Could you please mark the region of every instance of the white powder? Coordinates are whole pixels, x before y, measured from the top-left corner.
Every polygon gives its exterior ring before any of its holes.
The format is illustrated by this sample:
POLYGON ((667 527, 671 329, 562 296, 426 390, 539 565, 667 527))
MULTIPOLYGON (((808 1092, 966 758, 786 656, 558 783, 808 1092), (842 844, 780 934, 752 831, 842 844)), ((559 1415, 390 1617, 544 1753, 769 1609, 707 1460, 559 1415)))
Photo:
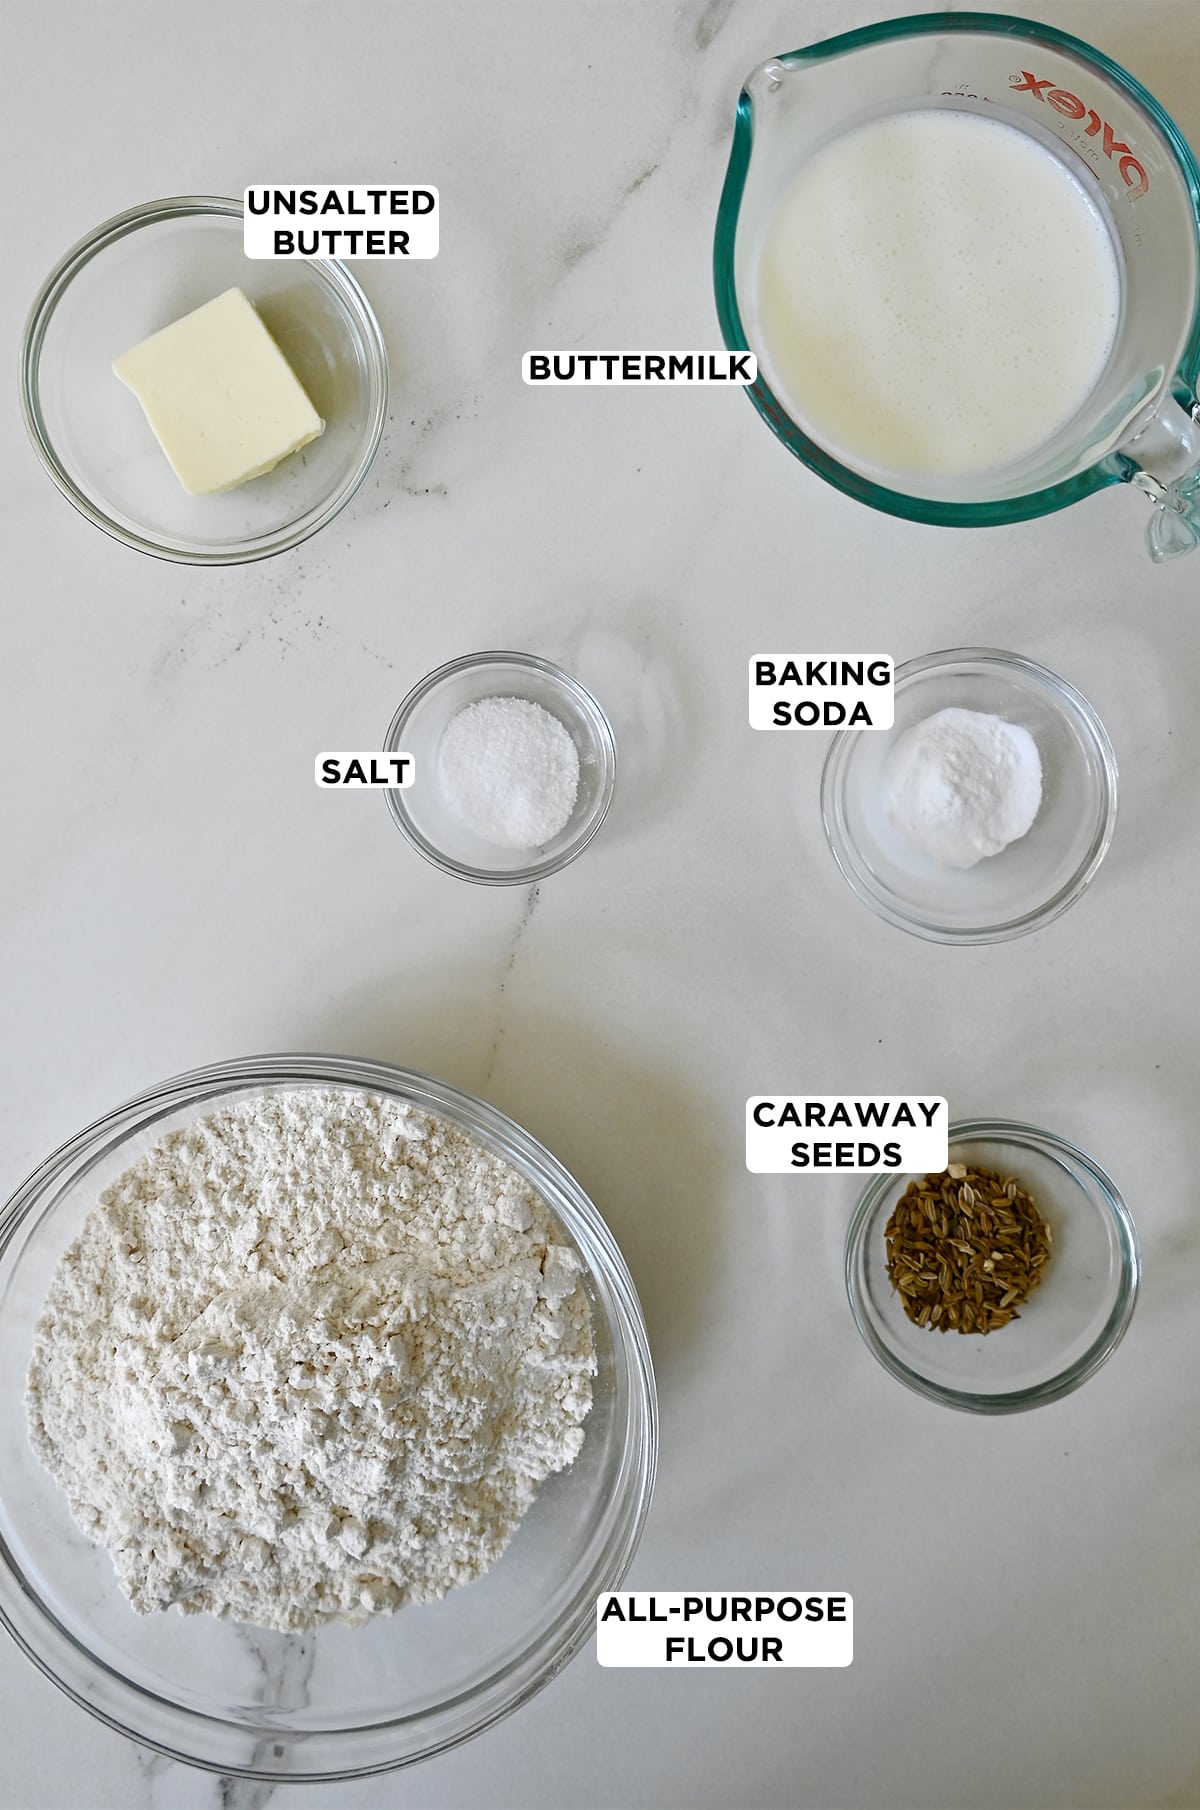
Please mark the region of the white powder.
POLYGON ((202 1610, 275 1628, 304 1628, 429 1600, 477 1577, 499 1557, 546 1475, 570 1465, 581 1447, 596 1363, 580 1257, 564 1244, 544 1203, 513 1169, 445 1122, 361 1091, 299 1088, 257 1095, 170 1134, 107 1189, 58 1267, 35 1338, 27 1395, 31 1443, 66 1493, 78 1523, 110 1552, 119 1580, 137 1609, 202 1610))
POLYGON ((439 777, 448 806, 458 818, 486 841, 503 848, 542 848, 560 833, 571 817, 579 790, 579 758, 575 742, 562 722, 538 703, 516 697, 489 697, 464 707, 448 723, 439 745, 439 777))
POLYGON ((988 713, 947 707, 902 733, 887 756, 884 772, 891 821, 917 850, 942 866, 967 869, 1025 835, 1037 817, 1042 795, 1042 766, 1036 743, 1025 728, 988 713))

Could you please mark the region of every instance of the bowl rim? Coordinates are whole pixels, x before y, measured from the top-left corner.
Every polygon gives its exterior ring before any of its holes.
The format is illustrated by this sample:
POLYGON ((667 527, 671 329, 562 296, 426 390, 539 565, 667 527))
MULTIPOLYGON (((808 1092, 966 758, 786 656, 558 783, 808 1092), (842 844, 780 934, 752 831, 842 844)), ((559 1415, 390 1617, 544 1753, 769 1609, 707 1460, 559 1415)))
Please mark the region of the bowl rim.
POLYGON ((976 1119, 953 1122, 949 1128, 950 1145, 999 1137, 1049 1155, 1085 1173, 1099 1190, 1100 1209, 1116 1232, 1121 1257, 1118 1293, 1103 1327, 1088 1349, 1056 1375, 1024 1389, 979 1393, 939 1385, 903 1361, 880 1335, 864 1304, 857 1266, 878 1209, 898 1180, 917 1172, 874 1174, 860 1196, 847 1232, 844 1259, 844 1279, 851 1312, 865 1344, 883 1368, 916 1394, 954 1409, 990 1415, 1018 1412, 1051 1403, 1076 1390, 1104 1364, 1126 1333, 1137 1301, 1141 1274, 1140 1250, 1134 1220, 1120 1192, 1105 1171, 1082 1150, 1057 1134, 1018 1120, 976 1119))
POLYGON ((581 832, 554 855, 511 870, 501 871, 458 862, 423 835, 412 819, 403 789, 388 789, 385 796, 390 814, 404 836, 431 864, 455 878, 482 885, 533 885, 570 864, 592 841, 607 816, 616 787, 618 764, 616 741, 610 721, 592 692, 564 669, 541 656, 498 648, 456 657, 433 670, 408 692, 394 713, 382 743, 385 753, 403 751, 403 734, 416 707, 444 684, 469 671, 506 664, 538 673, 567 692, 591 720, 604 755, 605 771, 596 809, 581 832))
POLYGON ((511 1714, 552 1680, 578 1652, 593 1631, 596 1596, 618 1588, 631 1566, 648 1514, 658 1464, 658 1406, 648 1335, 634 1283, 613 1234, 581 1185, 551 1152, 507 1114, 460 1088, 400 1065, 325 1053, 291 1052, 232 1059, 181 1073, 127 1100, 62 1144, 31 1172, 0 1212, 0 1259, 20 1226, 71 1165, 107 1138, 117 1142, 149 1112, 159 1117, 257 1086, 319 1085, 348 1086, 399 1094, 426 1111, 469 1126, 479 1139, 523 1172, 577 1240, 576 1215, 604 1260, 599 1267, 584 1255, 589 1273, 601 1269, 616 1306, 614 1349, 622 1354, 629 1396, 629 1422, 613 1489, 622 1509, 586 1577, 556 1620, 488 1678, 431 1708, 364 1726, 290 1732, 276 1723, 239 1725, 168 1699, 117 1672, 79 1643, 24 1584, 24 1575, 0 1536, 0 1622, 30 1660, 74 1702, 114 1730, 172 1759, 215 1773, 276 1783, 325 1782, 388 1773, 451 1749, 511 1714), (391 1752, 357 1764, 282 1767, 239 1762, 228 1754, 196 1753, 179 1741, 186 1730, 235 1732, 239 1738, 283 1745, 297 1755, 317 1743, 336 1750, 367 1734, 377 1742, 424 1724, 434 1727, 411 1751, 391 1752), (53 1665, 64 1647, 105 1676, 104 1704, 53 1665), (150 1709, 161 1725, 152 1730, 125 1719, 131 1706, 150 1709), (51 1630, 50 1652, 38 1648, 32 1630, 51 1630), (472 1719, 466 1706, 485 1698, 483 1710, 472 1719))
POLYGON ((822 770, 820 792, 822 825, 833 861, 855 895, 882 920, 926 941, 964 946, 1010 941, 1047 926, 1073 905, 1093 881, 1113 841, 1119 804, 1119 775, 1115 752, 1104 725, 1092 705, 1074 685, 1034 659, 993 647, 969 646, 939 650, 907 661, 895 669, 896 691, 947 667, 970 665, 1014 671, 1053 699, 1060 711, 1069 711, 1081 724, 1098 759, 1102 781, 1095 831, 1074 874, 1041 904, 1015 917, 995 923, 964 927, 944 925, 903 910, 874 889, 844 822, 844 791, 859 732, 840 730, 831 739, 822 770))
POLYGON ((325 281, 335 290, 358 324, 368 356, 370 412, 356 462, 346 479, 332 496, 292 524, 214 552, 139 532, 114 519, 82 490, 59 457, 42 415, 38 371, 45 335, 55 312, 78 272, 101 252, 143 227, 173 219, 200 216, 244 217, 244 203, 233 198, 208 195, 180 195, 144 202, 108 218, 72 245, 56 263, 37 291, 23 327, 20 356, 20 400, 26 431, 48 475, 74 508, 103 533, 140 552, 171 563, 207 567, 240 565, 271 557, 297 546, 331 521, 358 492, 377 454, 387 417, 388 359, 381 326, 362 287, 344 264, 335 259, 305 260, 319 264, 325 281))

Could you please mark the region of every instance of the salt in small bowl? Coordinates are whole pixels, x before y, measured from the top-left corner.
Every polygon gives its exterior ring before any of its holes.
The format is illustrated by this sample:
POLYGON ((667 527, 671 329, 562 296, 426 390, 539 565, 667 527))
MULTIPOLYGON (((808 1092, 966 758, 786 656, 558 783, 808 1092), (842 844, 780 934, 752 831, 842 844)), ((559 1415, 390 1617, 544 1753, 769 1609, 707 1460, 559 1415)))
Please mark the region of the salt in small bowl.
POLYGON ((386 792, 388 807, 399 829, 429 862, 455 877, 485 885, 533 884, 571 863, 595 836, 609 808, 616 781, 616 747, 611 725, 598 703, 581 684, 556 665, 537 656, 509 651, 491 651, 462 657, 434 670, 409 693, 394 715, 384 742, 385 752, 410 754, 415 764, 413 785, 386 792), (541 849, 504 849, 481 838, 452 811, 438 780, 438 749, 448 722, 467 706, 488 697, 517 697, 540 705, 560 721, 572 737, 579 757, 579 789, 571 815, 561 832, 541 849))

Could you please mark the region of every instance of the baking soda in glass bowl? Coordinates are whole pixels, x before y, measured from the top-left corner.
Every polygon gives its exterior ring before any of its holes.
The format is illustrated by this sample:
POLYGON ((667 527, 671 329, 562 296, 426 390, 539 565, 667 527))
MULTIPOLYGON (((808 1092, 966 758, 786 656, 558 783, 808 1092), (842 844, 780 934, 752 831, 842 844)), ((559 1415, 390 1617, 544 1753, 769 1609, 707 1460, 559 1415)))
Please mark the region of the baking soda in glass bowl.
POLYGON ((1007 940, 1044 926, 1078 899, 1094 877, 1111 842, 1117 814, 1118 777, 1114 751, 1095 710, 1066 680, 1022 656, 995 649, 960 647, 906 662, 896 670, 894 725, 874 735, 845 730, 832 737, 822 776, 821 811, 830 850, 850 888, 879 916, 912 934, 938 942, 981 943, 1007 940), (1024 807, 1013 816, 1008 808, 1015 802, 991 791, 994 775, 951 770, 942 798, 927 799, 930 822, 956 844, 979 830, 1001 830, 1007 845, 969 865, 941 862, 909 836, 890 807, 889 765, 907 737, 944 713, 1022 730, 1032 743, 1041 776, 1039 802, 1024 833, 1015 833, 1032 806, 1034 771, 1029 756, 1015 774, 1024 807))

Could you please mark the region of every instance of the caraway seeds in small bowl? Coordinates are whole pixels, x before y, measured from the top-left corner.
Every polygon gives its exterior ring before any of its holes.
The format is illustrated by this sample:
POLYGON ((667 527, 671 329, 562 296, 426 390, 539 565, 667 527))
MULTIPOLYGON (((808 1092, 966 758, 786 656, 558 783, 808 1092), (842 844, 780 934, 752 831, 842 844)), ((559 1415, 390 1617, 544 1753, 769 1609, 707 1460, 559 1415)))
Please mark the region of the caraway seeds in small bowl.
POLYGON ((1018 1310, 1041 1280, 1051 1253, 1052 1233, 1035 1202, 1015 1179, 952 1162, 946 1171, 911 1181, 894 1208, 886 1228, 888 1276, 909 1320, 922 1328, 986 1334, 1019 1317, 1018 1310))

